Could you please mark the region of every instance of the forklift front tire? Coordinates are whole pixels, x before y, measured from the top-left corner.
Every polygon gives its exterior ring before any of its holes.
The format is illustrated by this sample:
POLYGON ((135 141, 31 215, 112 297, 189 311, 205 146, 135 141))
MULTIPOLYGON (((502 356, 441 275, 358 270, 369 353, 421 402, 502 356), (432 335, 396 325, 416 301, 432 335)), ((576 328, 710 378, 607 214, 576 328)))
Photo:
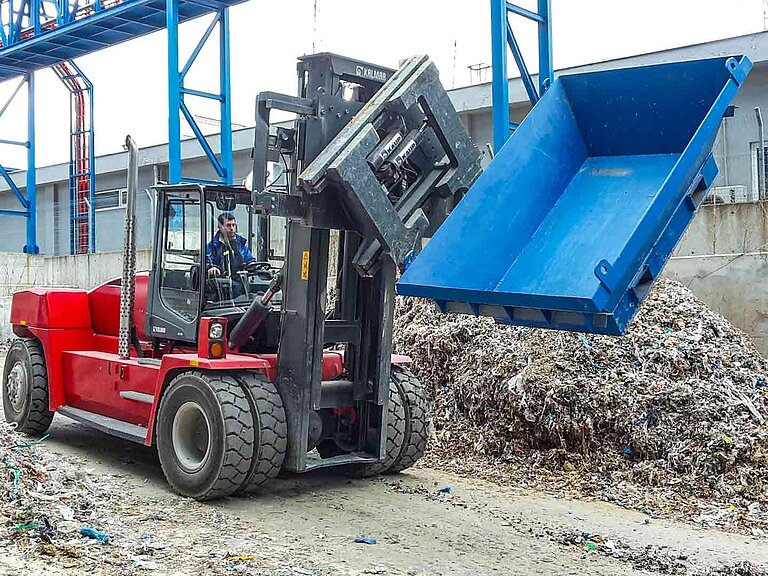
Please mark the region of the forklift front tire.
MULTIPOLYGON (((412 372, 403 366, 392 365, 391 370, 388 405, 386 450, 384 459, 376 463, 361 465, 353 465, 346 468, 348 474, 359 477, 366 477, 400 472, 414 465, 423 455, 426 449, 428 437, 428 402, 422 385, 412 372)), ((328 458, 345 453, 333 442, 323 442, 317 448, 322 458, 328 458)))
POLYGON ((258 492, 265 483, 276 477, 281 470, 287 447, 287 423, 282 399, 275 385, 261 374, 254 372, 241 372, 234 374, 235 379, 240 383, 249 401, 254 424, 254 452, 249 473, 238 493, 251 494, 258 492))
POLYGON ((406 426, 402 448, 398 456, 392 464, 385 473, 397 473, 413 466, 425 453, 427 446, 429 430, 429 404, 422 384, 408 368, 398 365, 393 365, 391 371, 391 380, 397 385, 406 413, 406 426))
POLYGON ((387 451, 384 461, 364 466, 364 476, 370 476, 380 474, 394 474, 411 467, 422 457, 426 449, 428 437, 428 403, 422 384, 410 370, 400 365, 391 365, 389 406, 387 424, 387 451))
POLYGON ((254 428, 250 405, 245 393, 237 381, 227 374, 207 373, 200 371, 190 371, 178 375, 171 382, 162 397, 157 416, 157 448, 162 469, 170 485, 182 495, 200 500, 207 500, 229 496, 241 487, 248 476, 254 451, 254 428))
POLYGON ((8 423, 15 424, 18 431, 37 436, 44 434, 51 424, 54 414, 49 409, 49 393, 46 363, 42 346, 37 338, 21 338, 13 340, 6 357, 3 376, 2 396, 5 418, 8 423))

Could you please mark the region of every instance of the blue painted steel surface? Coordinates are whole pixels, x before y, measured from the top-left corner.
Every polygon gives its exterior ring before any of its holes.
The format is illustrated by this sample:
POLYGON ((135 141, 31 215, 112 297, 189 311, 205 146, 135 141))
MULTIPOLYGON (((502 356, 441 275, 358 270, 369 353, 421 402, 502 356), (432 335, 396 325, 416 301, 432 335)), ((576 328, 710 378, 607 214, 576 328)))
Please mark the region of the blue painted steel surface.
MULTIPOLYGON (((35 170, 27 171, 26 184, 27 194, 22 193, 6 168, 0 165, 0 175, 17 198, 23 210, 0 210, 0 215, 21 216, 27 218, 26 235, 26 240, 23 250, 30 253, 35 253, 39 252, 36 242, 36 223, 33 213, 36 203, 36 196, 35 191, 36 179, 35 170)), ((12 102, 26 84, 28 103, 27 141, 4 139, 3 143, 27 148, 27 159, 33 167, 35 153, 34 144, 34 82, 32 73, 23 77, 0 110, 0 117, 4 114, 12 102)))
POLYGON ((498 151, 508 139, 510 133, 509 108, 509 95, 507 57, 507 9, 506 0, 491 0, 492 76, 492 116, 494 153, 498 151))
MULTIPOLYGON (((24 209, 0 211, 0 215, 27 215, 27 238, 23 251, 31 253, 40 252, 36 240, 36 213, 34 117, 34 84, 32 73, 167 27, 169 42, 168 52, 169 78, 168 91, 169 113, 169 180, 173 183, 182 181, 179 111, 184 114, 209 157, 220 182, 232 183, 233 175, 229 51, 228 8, 246 0, 93 0, 0 0, 0 82, 14 77, 23 76, 23 80, 10 98, 9 103, 26 81, 28 88, 28 139, 24 142, 3 139, 4 143, 24 145, 28 150, 26 197, 0 165, 0 174, 19 199, 24 209), (184 77, 216 25, 220 32, 220 95, 184 88, 184 77), (216 99, 221 103, 221 152, 217 159, 182 100, 185 93, 192 96, 216 99), (215 18, 183 70, 179 73, 178 24, 214 12, 215 18)), ((93 177, 90 173, 90 219, 93 224, 95 211, 93 177)), ((90 225, 90 250, 95 250, 95 227, 90 225)), ((91 146, 89 167, 94 167, 93 148, 91 146)), ((71 177, 84 176, 79 171, 71 177)), ((7 103, 0 111, 1 116, 7 107, 7 103)), ((92 98, 89 106, 92 119, 92 98)), ((93 127, 89 131, 92 142, 93 127)))
POLYGON ((747 57, 713 59, 560 77, 524 121, 397 284, 400 294, 435 299, 443 310, 492 316, 504 323, 619 335, 624 331, 682 235, 718 172, 711 151, 723 115, 752 66, 747 57))
POLYGON ((28 133, 27 152, 26 193, 26 207, 28 213, 26 231, 26 243, 23 248, 23 253, 34 254, 39 254, 36 235, 37 230, 36 191, 35 146, 35 77, 34 72, 29 72, 27 76, 28 101, 27 126, 28 133))
POLYGON ((552 17, 551 0, 538 0, 538 12, 542 17, 543 21, 539 21, 539 94, 542 95, 546 92, 554 81, 553 55, 552 52, 552 17))
MULTIPOLYGON (((101 2, 42 2, 39 18, 34 18, 32 23, 26 15, 26 3, 18 0, 10 1, 4 0, 0 3, 5 8, 0 11, 0 23, 2 27, 0 37, 3 47, 0 51, 0 81, 31 71, 49 67, 66 60, 70 60, 131 39, 165 28, 166 24, 166 0, 127 0, 120 2, 112 2, 104 8, 101 2)), ((175 0, 179 23, 240 3, 246 0, 175 0)))
POLYGON ((517 126, 509 121, 509 98, 507 56, 507 48, 511 50, 521 76, 521 80, 531 103, 535 105, 554 80, 552 52, 551 0, 537 0, 537 12, 533 12, 505 0, 491 0, 492 50, 492 106, 494 151, 498 152, 517 126), (510 12, 538 23, 539 65, 539 80, 537 89, 508 19, 510 12))
MULTIPOLYGON (((181 105, 181 89, 184 81, 179 72, 179 46, 178 29, 179 21, 178 8, 176 0, 166 0, 166 23, 168 43, 167 49, 168 73, 169 162, 169 183, 179 183, 181 179, 181 129, 179 113, 181 105)), ((195 52, 190 60, 189 67, 194 60, 195 52)))
POLYGON ((178 0, 166 0, 166 24, 168 36, 168 75, 169 79, 168 94, 169 124, 169 183, 173 184, 185 181, 203 183, 204 180, 185 178, 182 173, 182 165, 180 140, 181 128, 180 113, 188 124, 209 161, 217 179, 216 183, 233 184, 233 166, 231 108, 229 27, 228 8, 222 8, 216 11, 211 22, 203 34, 183 67, 179 71, 178 28, 179 21, 178 0), (185 87, 185 78, 216 27, 219 31, 219 94, 185 87), (208 140, 198 125, 185 100, 186 96, 217 101, 220 107, 220 154, 216 154, 208 140))

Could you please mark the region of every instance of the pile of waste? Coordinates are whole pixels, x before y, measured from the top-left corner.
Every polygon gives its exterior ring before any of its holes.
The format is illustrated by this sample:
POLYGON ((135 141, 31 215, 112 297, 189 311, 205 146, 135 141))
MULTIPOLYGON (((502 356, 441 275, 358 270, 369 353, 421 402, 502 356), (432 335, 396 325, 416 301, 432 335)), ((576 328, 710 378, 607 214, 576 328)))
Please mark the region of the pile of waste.
POLYGON ((395 337, 396 352, 412 356, 414 370, 426 386, 432 399, 434 436, 430 453, 431 463, 463 472, 599 497, 655 515, 676 508, 701 524, 737 529, 748 528, 759 536, 768 525, 768 366, 747 336, 708 308, 680 283, 664 280, 657 283, 624 337, 597 336, 497 325, 491 319, 440 314, 429 301, 398 298, 395 337))
POLYGON ((45 437, 34 440, 16 433, 11 426, 3 422, 0 426, 0 462, 4 471, 0 504, 0 550, 10 547, 28 554, 34 551, 49 555, 54 552, 68 555, 73 559, 82 557, 84 553, 65 541, 73 538, 76 545, 82 537, 105 541, 109 539, 106 533, 91 527, 103 523, 105 512, 111 508, 110 504, 122 496, 117 487, 103 482, 96 483, 93 470, 74 462, 37 449, 45 437))
POLYGON ((274 536, 244 525, 239 518, 225 520, 215 507, 168 493, 158 497, 136 494, 129 482, 118 474, 103 474, 89 467, 79 458, 57 454, 46 447, 46 437, 35 440, 20 434, 3 422, 0 426, 0 460, 4 473, 0 485, 0 574, 75 574, 110 575, 144 573, 167 574, 275 574, 320 576, 324 571, 314 569, 310 553, 302 548, 297 554, 274 536))

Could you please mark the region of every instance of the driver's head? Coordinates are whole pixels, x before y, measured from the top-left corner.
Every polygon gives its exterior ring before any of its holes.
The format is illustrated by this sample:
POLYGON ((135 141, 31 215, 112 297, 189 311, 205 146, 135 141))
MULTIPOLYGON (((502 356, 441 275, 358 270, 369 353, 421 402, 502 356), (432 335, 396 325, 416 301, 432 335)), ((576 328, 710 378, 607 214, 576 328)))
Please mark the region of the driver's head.
POLYGON ((235 236, 237 228, 236 218, 234 214, 230 212, 224 212, 218 216, 219 232, 222 238, 229 241, 233 240, 235 236))

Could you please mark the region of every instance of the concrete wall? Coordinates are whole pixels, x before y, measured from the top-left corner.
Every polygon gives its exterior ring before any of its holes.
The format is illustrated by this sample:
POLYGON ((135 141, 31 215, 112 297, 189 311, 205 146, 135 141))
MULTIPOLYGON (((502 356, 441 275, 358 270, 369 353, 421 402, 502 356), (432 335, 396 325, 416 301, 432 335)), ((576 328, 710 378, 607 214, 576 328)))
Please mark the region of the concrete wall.
POLYGON ((679 281, 690 288, 695 294, 712 308, 725 316, 735 325, 750 335, 763 355, 768 355, 768 247, 768 201, 727 205, 712 205, 702 206, 664 271, 665 276, 679 281))
MULTIPOLYGON (((12 293, 31 287, 73 287, 89 289, 121 275, 122 271, 122 252, 114 252, 75 256, 61 256, 28 255, 16 253, 0 253, 0 339, 12 336, 10 325, 10 310, 12 293)), ((137 252, 137 270, 147 270, 151 268, 151 250, 142 250, 137 252)))

